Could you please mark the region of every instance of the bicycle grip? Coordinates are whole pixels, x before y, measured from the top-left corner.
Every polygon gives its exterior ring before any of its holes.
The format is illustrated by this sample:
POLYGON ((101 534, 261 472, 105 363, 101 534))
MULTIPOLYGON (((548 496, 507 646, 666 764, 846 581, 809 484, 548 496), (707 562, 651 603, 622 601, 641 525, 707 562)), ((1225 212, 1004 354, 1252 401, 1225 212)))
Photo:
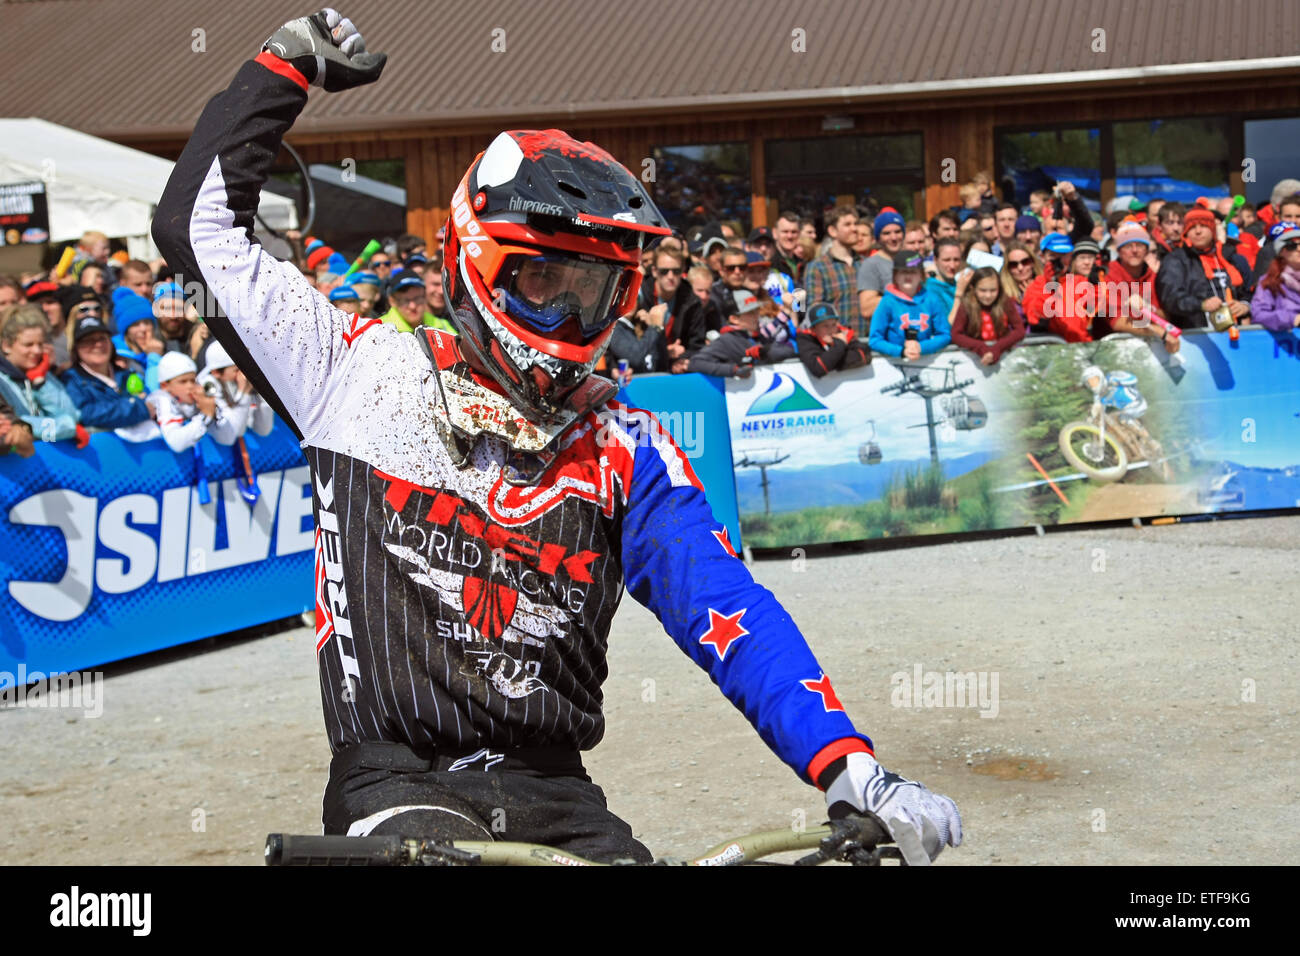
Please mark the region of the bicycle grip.
POLYGON ((395 866, 406 862, 407 853, 400 836, 394 835, 355 837, 334 835, 312 836, 297 836, 285 834, 268 834, 264 853, 265 863, 270 866, 395 866))

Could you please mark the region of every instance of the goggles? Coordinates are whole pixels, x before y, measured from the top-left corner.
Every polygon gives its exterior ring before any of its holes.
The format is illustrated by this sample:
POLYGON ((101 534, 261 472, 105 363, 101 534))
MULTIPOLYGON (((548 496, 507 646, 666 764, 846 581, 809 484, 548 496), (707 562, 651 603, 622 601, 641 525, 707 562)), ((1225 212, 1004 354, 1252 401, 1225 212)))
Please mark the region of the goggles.
POLYGON ((575 322, 585 342, 595 338, 629 310, 628 295, 641 275, 636 268, 608 261, 589 261, 556 254, 539 255, 513 254, 506 257, 497 273, 498 306, 514 320, 543 336, 553 335, 569 322, 575 322))

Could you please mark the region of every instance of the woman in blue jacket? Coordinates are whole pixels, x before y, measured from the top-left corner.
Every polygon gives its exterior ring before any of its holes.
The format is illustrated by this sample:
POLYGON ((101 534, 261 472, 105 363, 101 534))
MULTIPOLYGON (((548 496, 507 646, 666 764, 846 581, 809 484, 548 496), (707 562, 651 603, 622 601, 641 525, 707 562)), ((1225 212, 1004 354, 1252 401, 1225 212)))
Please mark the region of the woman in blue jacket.
POLYGON ((113 429, 135 425, 150 418, 149 407, 138 394, 144 394, 144 384, 139 365, 116 354, 108 329, 97 317, 90 316, 80 320, 71 330, 69 350, 74 365, 63 373, 62 380, 68 394, 79 410, 83 426, 105 429, 113 429))
POLYGON ((4 351, 0 363, 0 396, 13 408, 19 419, 31 426, 35 439, 53 442, 77 437, 79 418, 77 410, 61 383, 50 370, 52 354, 48 341, 49 325, 42 311, 37 306, 21 305, 13 308, 0 333, 0 350, 4 351))

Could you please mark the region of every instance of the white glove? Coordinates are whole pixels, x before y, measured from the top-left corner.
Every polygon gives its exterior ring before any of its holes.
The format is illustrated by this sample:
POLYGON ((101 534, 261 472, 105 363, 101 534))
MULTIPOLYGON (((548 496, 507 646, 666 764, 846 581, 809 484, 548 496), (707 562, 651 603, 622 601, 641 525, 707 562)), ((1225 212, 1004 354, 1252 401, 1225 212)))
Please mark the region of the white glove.
POLYGON ((378 79, 386 61, 386 54, 367 53, 364 40, 351 21, 331 8, 325 8, 310 16, 298 18, 285 24, 266 41, 262 48, 291 63, 312 85, 334 92, 374 82, 378 79))
POLYGON ((957 807, 951 799, 933 793, 920 783, 908 780, 883 768, 871 755, 856 751, 846 756, 847 764, 826 789, 827 803, 832 820, 846 815, 851 809, 874 817, 891 834, 908 866, 930 865, 945 845, 956 847, 962 843, 962 823, 957 807))

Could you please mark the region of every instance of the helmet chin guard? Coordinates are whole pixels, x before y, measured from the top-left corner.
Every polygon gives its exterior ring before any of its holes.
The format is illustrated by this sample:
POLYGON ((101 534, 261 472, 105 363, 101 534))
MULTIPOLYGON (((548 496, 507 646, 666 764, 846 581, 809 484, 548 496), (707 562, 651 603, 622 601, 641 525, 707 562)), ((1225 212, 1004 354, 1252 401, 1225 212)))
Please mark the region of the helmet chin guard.
POLYGON ((456 337, 438 330, 425 328, 415 333, 434 365, 438 400, 435 406, 435 424, 457 467, 464 467, 479 437, 487 433, 503 440, 511 450, 503 472, 506 482, 513 484, 533 484, 544 474, 556 457, 559 436, 589 411, 605 404, 617 392, 617 385, 601 377, 589 377, 569 393, 565 408, 551 421, 539 423, 523 415, 507 397, 477 381, 471 366, 460 353, 456 337))

